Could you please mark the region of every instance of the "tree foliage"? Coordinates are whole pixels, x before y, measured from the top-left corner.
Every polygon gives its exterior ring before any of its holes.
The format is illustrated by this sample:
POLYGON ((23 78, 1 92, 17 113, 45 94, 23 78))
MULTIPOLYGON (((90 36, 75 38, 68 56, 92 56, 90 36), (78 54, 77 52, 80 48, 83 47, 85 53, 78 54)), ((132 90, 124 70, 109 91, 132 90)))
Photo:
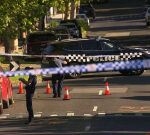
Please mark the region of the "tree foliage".
MULTIPOLYGON (((5 35, 6 32, 8 37, 12 39, 16 37, 18 33, 18 28, 24 31, 28 30, 28 31, 36 28, 36 24, 39 18, 42 14, 45 14, 45 10, 46 6, 41 4, 39 4, 39 0, 6 0, 4 1, 0 0, 0 13, 1 11, 0 18, 0 34, 1 36, 5 35)), ((41 1, 41 3, 44 3, 44 1, 41 1)))

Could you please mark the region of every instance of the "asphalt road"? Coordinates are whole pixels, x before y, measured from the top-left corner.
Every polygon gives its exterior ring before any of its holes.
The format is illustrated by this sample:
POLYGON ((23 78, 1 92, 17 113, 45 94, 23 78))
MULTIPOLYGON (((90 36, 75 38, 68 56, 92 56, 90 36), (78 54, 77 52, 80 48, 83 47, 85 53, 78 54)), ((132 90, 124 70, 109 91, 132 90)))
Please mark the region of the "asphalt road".
MULTIPOLYGON (((52 96, 52 92, 49 94, 45 94, 46 89, 45 82, 38 87, 34 96, 33 103, 35 118, 36 118, 32 126, 25 126, 24 123, 27 117, 27 113, 25 103, 25 94, 17 94, 19 89, 19 88, 14 89, 13 93, 15 102, 9 109, 5 109, 3 114, 0 117, 0 134, 37 134, 92 134, 111 134, 109 135, 123 134, 148 135, 150 132, 149 124, 150 120, 150 71, 146 71, 142 76, 122 76, 117 72, 101 73, 84 75, 82 78, 73 80, 65 80, 64 86, 68 86, 69 92, 70 100, 63 100, 64 90, 61 98, 53 99, 52 96), (111 95, 104 95, 106 77, 108 82, 111 95)), ((90 35, 101 35, 124 45, 135 48, 136 47, 149 48, 150 42, 150 30, 145 26, 144 13, 144 2, 137 0, 109 0, 109 4, 100 5, 96 7, 97 15, 96 19, 91 21, 90 35)))

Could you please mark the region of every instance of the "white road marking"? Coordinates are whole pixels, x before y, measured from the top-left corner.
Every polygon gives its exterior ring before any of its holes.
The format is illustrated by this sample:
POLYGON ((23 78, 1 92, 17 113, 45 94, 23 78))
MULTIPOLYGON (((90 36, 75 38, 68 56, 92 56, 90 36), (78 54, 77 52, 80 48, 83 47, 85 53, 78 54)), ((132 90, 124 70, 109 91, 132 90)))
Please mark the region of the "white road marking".
POLYGON ((107 114, 105 113, 98 113, 98 115, 99 117, 104 116, 107 114))
POLYGON ((67 116, 74 116, 74 113, 67 113, 67 116))
MULTIPOLYGON (((73 94, 74 93, 78 94, 76 93, 95 93, 95 94, 99 93, 100 88, 102 90, 104 91, 102 92, 105 92, 105 88, 96 87, 92 88, 90 87, 86 87, 88 88, 73 88, 72 91, 69 92, 73 94)), ((120 88, 122 87, 111 87, 110 92, 113 93, 126 93, 128 89, 127 87, 122 88, 124 87, 120 88)))
POLYGON ((6 119, 8 117, 6 116, 2 115, 4 116, 0 116, 0 119, 6 119))
POLYGON ((37 118, 41 117, 41 114, 34 114, 34 117, 37 118))
POLYGON ((85 114, 83 115, 89 117, 94 116, 90 114, 85 114))
POLYGON ((85 131, 89 131, 91 129, 91 125, 87 125, 85 128, 85 131))
POLYGON ((98 108, 98 106, 94 106, 93 111, 96 112, 98 108))
POLYGON ((56 114, 51 114, 53 115, 49 115, 52 117, 59 116, 56 114))
POLYGON ((103 90, 100 90, 98 94, 98 95, 102 95, 103 94, 103 90))

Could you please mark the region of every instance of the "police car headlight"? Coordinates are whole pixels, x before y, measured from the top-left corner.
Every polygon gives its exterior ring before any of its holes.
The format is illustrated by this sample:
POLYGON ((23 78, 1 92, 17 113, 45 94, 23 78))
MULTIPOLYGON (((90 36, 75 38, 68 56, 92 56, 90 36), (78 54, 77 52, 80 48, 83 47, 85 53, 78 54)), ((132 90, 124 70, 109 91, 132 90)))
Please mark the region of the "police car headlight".
POLYGON ((150 54, 150 52, 146 50, 147 51, 143 51, 143 53, 148 54, 150 54))

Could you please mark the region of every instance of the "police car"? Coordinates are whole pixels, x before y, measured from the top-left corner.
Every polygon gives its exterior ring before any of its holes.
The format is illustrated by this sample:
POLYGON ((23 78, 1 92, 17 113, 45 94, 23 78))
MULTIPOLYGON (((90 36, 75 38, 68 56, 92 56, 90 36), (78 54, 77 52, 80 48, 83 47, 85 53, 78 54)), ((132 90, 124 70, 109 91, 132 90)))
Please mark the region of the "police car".
MULTIPOLYGON (((65 55, 65 58, 64 58, 68 63, 68 65, 78 65, 92 63, 110 62, 113 61, 124 61, 140 59, 145 59, 150 58, 149 52, 147 50, 137 49, 133 49, 121 47, 121 46, 113 42, 108 39, 99 37, 95 37, 97 38, 83 39, 74 39, 64 40, 50 44, 48 46, 44 52, 45 55, 65 55)), ((135 70, 121 70, 120 73, 122 73, 124 75, 140 75, 145 71, 142 69, 139 69, 135 70)), ((42 67, 48 67, 49 58, 48 57, 44 57, 42 61, 42 67)), ((71 73, 70 72, 69 77, 73 78, 77 78, 81 76, 81 73, 71 73)))

